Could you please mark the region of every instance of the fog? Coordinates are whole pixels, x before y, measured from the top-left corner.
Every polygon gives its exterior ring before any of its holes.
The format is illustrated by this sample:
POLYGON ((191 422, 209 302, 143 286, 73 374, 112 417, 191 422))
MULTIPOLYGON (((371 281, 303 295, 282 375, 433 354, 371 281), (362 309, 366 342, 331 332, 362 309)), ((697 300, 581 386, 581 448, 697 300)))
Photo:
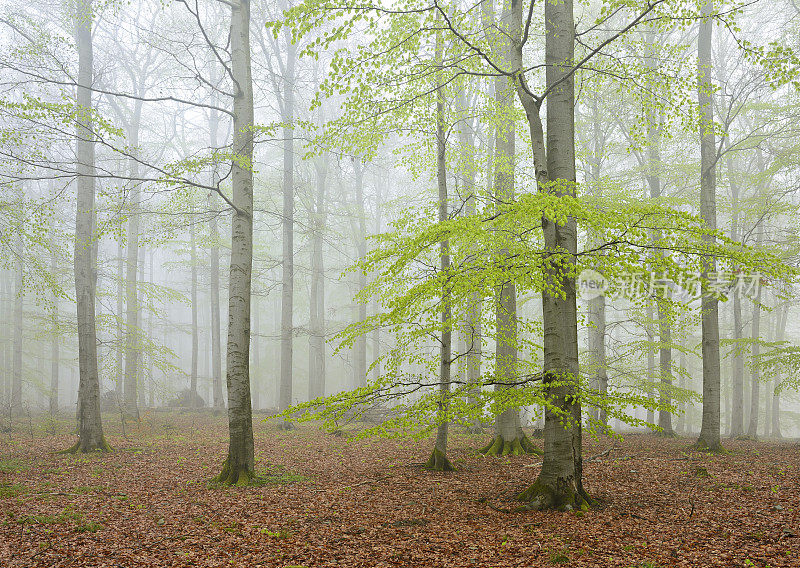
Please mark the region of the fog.
MULTIPOLYGON (((239 1, 122 2, 51 2, 3 5, 0 31, 0 267, 0 400, 7 429, 28 415, 77 412, 80 382, 93 377, 89 342, 79 350, 80 331, 96 348, 97 397, 105 420, 171 407, 225 409, 231 396, 243 405, 235 377, 249 379, 248 401, 257 414, 275 414, 312 399, 381 384, 370 405, 414 404, 469 380, 440 381, 440 348, 448 344, 453 377, 471 376, 472 388, 492 395, 503 376, 534 376, 548 359, 541 286, 530 276, 543 247, 529 245, 527 272, 509 243, 477 248, 480 238, 453 231, 448 244, 454 267, 507 250, 517 264, 474 267, 481 292, 445 291, 442 310, 420 300, 420 312, 388 316, 411 297, 404 286, 435 277, 440 265, 438 236, 414 253, 404 238, 447 220, 492 217, 493 206, 526 201, 541 186, 529 119, 512 86, 504 100, 498 81, 511 80, 467 48, 464 37, 476 42, 481 5, 455 4, 438 15, 441 35, 403 32, 403 24, 360 24, 334 38, 341 13, 284 16, 285 2, 249 2, 249 35, 231 24, 239 1), (515 371, 503 370, 500 315, 504 272, 517 284, 513 308, 515 371), (419 260, 389 278, 385 269, 407 251, 419 260), (81 321, 82 290, 95 314, 81 321), (252 220, 252 275, 246 237, 252 220), (452 312, 450 327, 430 323, 452 312)), ((797 363, 798 173, 797 8, 792 1, 761 1, 734 10, 726 3, 713 23, 710 67, 698 74, 698 15, 666 21, 658 10, 627 31, 628 10, 594 1, 576 5, 577 47, 574 107, 575 194, 593 205, 596 216, 578 225, 579 260, 598 254, 597 267, 609 287, 600 308, 578 279, 577 324, 585 423, 597 426, 598 398, 612 392, 627 400, 609 400, 608 425, 616 431, 649 431, 648 422, 688 436, 701 432, 704 378, 700 299, 681 278, 709 276, 695 245, 676 240, 710 211, 701 201, 701 177, 714 169, 715 243, 724 248, 708 281, 719 283, 720 428, 723 436, 797 437, 800 433, 797 363), (686 215, 674 225, 632 226, 629 217, 648 218, 647 203, 686 215), (619 248, 629 235, 653 243, 647 258, 670 259, 637 266, 619 248), (669 307, 652 287, 669 273, 669 307), (701 156, 702 139, 714 154, 701 156)), ((471 420, 490 426, 500 412, 523 407, 522 426, 544 427, 541 384, 536 378, 512 383, 528 394, 498 410, 482 397, 471 420)), ((536 8, 522 58, 528 90, 554 93, 537 61, 545 54, 544 16, 536 8)), ((547 95, 541 112, 548 141, 558 119, 547 95)))

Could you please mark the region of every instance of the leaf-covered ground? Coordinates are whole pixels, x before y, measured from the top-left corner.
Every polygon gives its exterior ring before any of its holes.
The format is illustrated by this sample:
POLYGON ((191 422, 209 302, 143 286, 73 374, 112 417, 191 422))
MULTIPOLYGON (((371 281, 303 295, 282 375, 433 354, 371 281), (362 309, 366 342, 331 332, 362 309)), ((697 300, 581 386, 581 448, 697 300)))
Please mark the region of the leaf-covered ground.
POLYGON ((156 567, 178 566, 304 567, 515 567, 564 566, 587 567, 800 567, 800 443, 726 442, 730 453, 721 457, 686 452, 689 439, 666 440, 644 435, 587 442, 585 456, 596 456, 615 445, 612 451, 585 464, 585 487, 602 503, 587 513, 502 512, 518 505, 512 498, 536 477, 539 457, 485 458, 474 452, 489 437, 453 434, 450 456, 459 471, 451 474, 429 473, 418 468, 430 449, 430 442, 373 440, 354 442, 306 427, 283 433, 269 423, 256 422, 257 469, 265 476, 260 487, 220 488, 209 483, 225 456, 226 434, 224 419, 205 414, 152 413, 122 438, 112 415, 105 420, 115 452, 105 455, 56 455, 73 442, 65 425, 34 423, 3 435, 0 451, 0 567, 48 566, 60 568, 90 566, 156 567))

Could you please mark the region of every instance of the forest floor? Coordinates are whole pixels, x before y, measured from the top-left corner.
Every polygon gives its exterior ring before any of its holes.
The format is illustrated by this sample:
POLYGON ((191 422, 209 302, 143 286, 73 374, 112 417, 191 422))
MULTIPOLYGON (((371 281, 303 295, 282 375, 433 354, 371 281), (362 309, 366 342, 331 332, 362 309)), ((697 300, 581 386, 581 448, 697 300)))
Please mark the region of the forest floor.
POLYGON ((383 440, 352 441, 318 431, 310 424, 289 432, 279 432, 271 422, 255 422, 257 470, 264 476, 260 486, 226 488, 208 483, 220 468, 228 443, 223 416, 155 412, 144 416, 142 423, 121 436, 119 416, 106 416, 107 436, 115 452, 95 455, 61 455, 54 453, 73 444, 68 419, 35 421, 0 435, 0 567, 223 567, 551 567, 800 567, 800 443, 726 442, 730 454, 717 456, 688 452, 689 438, 665 439, 644 435, 586 441, 586 458, 613 450, 585 464, 585 487, 601 504, 588 512, 500 512, 517 506, 513 497, 536 478, 540 457, 483 458, 475 452, 489 437, 452 434, 450 457, 458 469, 455 473, 430 473, 419 468, 431 449, 431 441, 383 440))

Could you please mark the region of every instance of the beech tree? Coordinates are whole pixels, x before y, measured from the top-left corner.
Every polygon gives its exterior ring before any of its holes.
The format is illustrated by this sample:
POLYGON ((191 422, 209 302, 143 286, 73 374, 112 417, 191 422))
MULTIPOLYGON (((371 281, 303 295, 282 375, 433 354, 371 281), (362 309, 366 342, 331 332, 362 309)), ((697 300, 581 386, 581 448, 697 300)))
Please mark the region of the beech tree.
POLYGON ((247 484, 254 475, 254 450, 250 385, 250 320, 253 250, 253 133, 254 117, 250 51, 250 0, 238 0, 231 7, 231 22, 230 26, 231 52, 230 72, 233 84, 232 204, 234 208, 232 223, 230 279, 229 288, 229 313, 226 374, 228 403, 229 445, 228 454, 217 480, 229 484, 247 484))
POLYGON ((104 437, 100 410, 95 309, 96 279, 95 188, 94 160, 95 156, 95 134, 92 117, 93 57, 92 34, 93 9, 91 0, 78 3, 75 15, 77 48, 79 59, 79 67, 77 79, 77 104, 81 115, 77 122, 76 133, 76 144, 77 204, 74 261, 79 354, 78 429, 78 442, 71 450, 85 452, 111 449, 104 437))

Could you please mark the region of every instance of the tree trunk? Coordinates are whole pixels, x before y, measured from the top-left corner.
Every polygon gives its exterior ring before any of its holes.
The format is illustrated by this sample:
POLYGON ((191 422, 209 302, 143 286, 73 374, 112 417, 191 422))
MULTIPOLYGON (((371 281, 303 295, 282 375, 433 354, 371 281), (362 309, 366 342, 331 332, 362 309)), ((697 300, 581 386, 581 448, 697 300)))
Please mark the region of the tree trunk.
MULTIPOLYGON (((589 299, 587 308, 588 316, 588 347, 594 374, 594 385, 600 397, 604 399, 607 393, 608 383, 606 353, 606 299, 605 294, 589 299)), ((591 182, 595 196, 601 197, 601 159, 604 149, 601 140, 601 117, 597 93, 592 99, 592 119, 593 150, 591 158, 591 182)), ((606 406, 602 405, 594 410, 593 417, 600 429, 606 429, 608 426, 606 406)))
MULTIPOLYGON (((154 353, 149 349, 148 362, 148 407, 154 408, 154 385, 155 381, 154 372, 155 368, 154 361, 154 353)), ((149 282, 152 288, 154 281, 154 249, 150 249, 149 254, 149 282)), ((153 315, 152 311, 148 311, 147 324, 147 337, 149 341, 154 343, 153 334, 153 315)))
MULTIPOLYGON (((379 360, 380 356, 380 328, 376 326, 372 333, 373 347, 372 352, 372 356, 374 363, 372 369, 373 381, 377 382, 380 379, 381 367, 379 360)), ((379 235, 382 231, 382 221, 381 217, 382 197, 382 191, 381 182, 377 182, 375 190, 376 191, 375 214, 374 220, 375 224, 374 234, 379 235)), ((373 299, 373 313, 377 315, 380 309, 379 303, 377 297, 373 299)))
POLYGON ((257 298, 252 301, 252 322, 251 345, 251 352, 253 364, 256 372, 251 375, 251 382, 252 404, 253 409, 260 409, 260 401, 261 383, 260 379, 261 375, 260 364, 260 340, 259 311, 257 298))
MULTIPOLYGON (((495 110, 500 116, 496 125, 494 165, 494 195, 498 202, 511 202, 515 197, 515 149, 516 135, 514 121, 509 110, 514 106, 514 84, 511 78, 504 76, 495 77, 495 110)), ((495 392, 502 398, 503 391, 511 388, 501 383, 512 383, 517 380, 517 307, 515 282, 508 281, 501 284, 496 293, 496 374, 495 392)), ((480 451, 489 455, 523 454, 536 451, 521 429, 518 408, 509 408, 495 417, 495 438, 480 451)), ((503 62, 510 63, 513 57, 513 48, 506 35, 511 30, 512 2, 505 2, 497 28, 506 33, 496 36, 501 45, 503 62)), ((500 258, 508 255, 508 249, 502 249, 497 253, 500 258)), ((494 17, 489 13, 485 13, 484 20, 494 17)))
POLYGON ((232 201, 235 207, 232 220, 231 255, 229 294, 229 316, 226 371, 228 400, 229 444, 228 456, 216 481, 228 484, 247 484, 254 475, 254 450, 249 366, 251 293, 253 249, 253 173, 251 167, 253 155, 253 130, 254 116, 249 33, 250 27, 250 0, 238 0, 231 6, 231 67, 234 84, 233 119, 232 201))
MULTIPOLYGON (((355 177, 355 209, 357 233, 355 237, 357 253, 359 260, 366 257, 366 227, 363 184, 364 168, 360 158, 355 158, 353 162, 355 177)), ((357 336, 354 346, 354 385, 358 387, 366 385, 367 361, 367 336, 362 333, 357 336)), ((357 305, 358 315, 358 323, 364 322, 367 317, 367 304, 359 301, 357 305)), ((366 287, 366 275, 363 270, 358 270, 357 283, 359 292, 366 287)))
MULTIPOLYGON (((770 437, 778 439, 782 438, 780 422, 780 388, 782 380, 780 371, 775 373, 774 382, 774 387, 772 399, 772 415, 771 432, 770 437)), ((784 341, 790 306, 787 304, 784 310, 778 317, 779 320, 775 338, 776 342, 780 342, 784 341)))
MULTIPOLYGON (((437 471, 450 471, 454 469, 447 456, 448 426, 448 416, 452 360, 452 314, 449 278, 450 262, 449 239, 445 238, 440 242, 440 271, 445 277, 442 290, 442 310, 441 319, 442 323, 440 357, 439 405, 437 434, 433 451, 425 467, 437 471)), ((449 219, 446 162, 446 145, 444 111, 445 101, 442 85, 437 83, 436 94, 436 141, 438 204, 438 220, 442 224, 449 219)), ((442 60, 443 52, 441 32, 437 36, 435 59, 438 65, 442 60)), ((437 73, 437 81, 441 80, 437 73)))
MULTIPOLYGON (((743 334, 741 295, 737 292, 733 298, 733 329, 734 351, 732 358, 732 371, 731 375, 732 387, 732 392, 730 426, 730 436, 734 438, 744 435, 744 359, 739 348, 743 334)), ((730 237, 734 242, 739 240, 739 186, 735 176, 734 162, 730 155, 727 160, 727 170, 731 191, 731 203, 732 213, 730 237)))
MULTIPOLYGON (((140 409, 146 407, 145 388, 146 375, 144 371, 142 359, 146 336, 142 328, 142 319, 143 317, 141 305, 138 305, 137 316, 136 314, 137 336, 138 341, 136 345, 137 355, 137 360, 136 364, 137 370, 137 383, 138 403, 140 409)), ((139 249, 139 262, 138 260, 139 272, 138 281, 141 285, 145 280, 146 248, 140 244, 139 249)))
MULTIPOLYGON (((51 298, 52 303, 51 310, 51 323, 52 327, 51 344, 51 370, 49 400, 49 410, 51 414, 57 413, 59 408, 59 381, 60 359, 60 339, 59 312, 59 296, 54 292, 51 298)), ((51 252, 51 274, 55 277, 58 271, 58 258, 54 244, 53 249, 51 252)))
POLYGON ((91 115, 93 75, 93 55, 91 30, 93 15, 91 0, 83 0, 77 4, 76 23, 76 39, 79 63, 77 97, 78 106, 87 111, 78 118, 76 133, 77 206, 74 263, 77 317, 79 374, 79 385, 77 409, 78 442, 71 450, 83 452, 111 449, 104 439, 99 400, 99 384, 95 311, 95 300, 97 277, 96 267, 95 202, 95 145, 91 115))
MULTIPOLYGON (((211 212, 209 227, 211 244, 210 249, 210 286, 211 322, 211 343, 213 408, 220 411, 225 405, 222 384, 221 329, 220 286, 220 258, 219 245, 220 237, 217 224, 217 214, 216 201, 213 191, 208 193, 208 205, 211 212)), ((219 117, 217 111, 211 109, 209 116, 210 145, 212 149, 218 148, 218 137, 219 117)), ((218 167, 215 160, 212 171, 212 185, 216 187, 219 183, 218 167)))
MULTIPOLYGON (((279 409, 286 410, 293 402, 293 344, 294 248, 293 244, 294 206, 294 155, 293 128, 286 126, 284 130, 283 163, 283 208, 282 227, 283 237, 282 270, 281 335, 280 382, 279 409)), ((292 43, 290 33, 287 28, 285 36, 287 46, 286 65, 286 72, 284 76, 283 111, 282 121, 288 125, 294 121, 294 90, 296 55, 296 46, 292 43)), ((288 427, 288 420, 283 426, 288 427)))
POLYGON ((309 400, 325 396, 326 370, 325 345, 325 292, 323 247, 327 216, 327 190, 328 154, 314 158, 316 178, 316 202, 314 208, 311 263, 311 278, 309 358, 309 400))
MULTIPOLYGON (((125 349, 125 344, 127 333, 123 333, 123 326, 125 306, 125 251, 123 243, 122 235, 117 235, 117 270, 116 279, 117 287, 116 310, 116 374, 114 387, 114 391, 117 404, 123 404, 124 400, 124 393, 123 386, 125 382, 125 369, 124 365, 125 349)), ((120 206, 124 206, 124 196, 121 200, 120 206)))
MULTIPOLYGON (((753 307, 753 317, 751 327, 751 338, 752 342, 751 353, 752 368, 751 377, 750 418, 747 433, 748 437, 755 439, 758 435, 760 395, 760 366, 759 362, 760 352, 760 335, 761 303, 762 293, 759 285, 753 307)), ((758 242, 761 241, 762 232, 759 232, 758 242)), ((756 231, 762 231, 758 227, 756 231)))
MULTIPOLYGON (((648 299, 645 318, 646 319, 645 330, 647 342, 647 397, 652 400, 654 397, 654 389, 652 385, 655 379, 655 354, 653 346, 654 340, 653 326, 654 314, 652 305, 648 299)), ((654 423, 655 417, 654 411, 649 407, 646 412, 646 421, 650 424, 654 423)))
MULTIPOLYGON (((716 139, 713 128, 713 114, 712 93, 713 87, 711 50, 714 21, 709 18, 700 24, 698 39, 698 99, 701 116, 701 177, 700 190, 701 196, 700 213, 710 230, 716 230, 716 139)), ((718 299, 704 292, 701 304, 702 317, 701 336, 703 367, 703 405, 701 429, 696 447, 716 452, 722 451, 720 439, 720 364, 718 299)), ((704 278, 716 271, 715 258, 707 257, 704 264, 704 278)), ((707 1, 704 7, 704 14, 709 15, 714 11, 714 1, 707 1)), ((714 242, 714 236, 707 236, 706 241, 714 242)))
POLYGON ((13 364, 11 394, 10 400, 12 414, 22 413, 23 356, 23 345, 25 285, 24 271, 25 267, 25 245, 22 227, 24 222, 24 195, 20 191, 20 223, 16 239, 15 264, 15 293, 13 305, 13 364))
POLYGON ((190 403, 191 407, 198 406, 198 393, 197 389, 198 375, 199 350, 198 301, 198 264, 196 240, 196 230, 194 216, 194 208, 192 208, 190 223, 190 252, 191 274, 191 316, 192 320, 191 327, 192 332, 191 347, 190 393, 191 398, 190 403))
MULTIPOLYGON (((466 352, 465 362, 466 382, 477 387, 471 389, 470 400, 471 407, 478 405, 478 398, 480 394, 480 385, 482 346, 482 306, 483 298, 479 292, 474 292, 470 300, 470 305, 467 309, 467 316, 462 329, 462 334, 464 346, 461 352, 466 352)), ((476 167, 468 166, 467 171, 463 173, 464 185, 464 215, 468 217, 475 215, 476 211, 475 181, 476 175, 476 167)), ((459 130, 460 143, 463 148, 473 152, 475 144, 475 134, 472 128, 465 126, 459 130)), ((476 417, 469 428, 470 433, 477 434, 484 433, 480 417, 476 417)), ((463 91, 458 94, 460 107, 465 109, 467 105, 463 91)))
MULTIPOLYGON (((562 275, 571 273, 577 251, 577 226, 574 218, 568 218, 565 225, 559 225, 548 218, 542 218, 545 247, 561 252, 560 265, 546 271, 543 277, 563 293, 563 297, 544 291, 542 295, 544 342, 543 384, 549 403, 545 408, 544 453, 542 468, 535 483, 518 496, 529 503, 529 507, 539 509, 553 508, 566 510, 586 508, 591 501, 582 484, 582 439, 581 406, 577 397, 578 363, 577 303, 575 278, 562 275)), ((569 71, 574 58, 575 29, 572 0, 545 3, 546 41, 545 46, 546 84, 549 91, 547 102, 547 144, 545 149, 539 112, 541 102, 533 101, 520 84, 517 89, 530 124, 537 181, 559 181, 554 190, 557 195, 575 195, 574 99, 574 76, 569 71)), ((521 34, 522 4, 518 2, 515 10, 516 32, 521 34)), ((516 69, 522 69, 521 44, 517 50, 516 69)))
POLYGON ((142 100, 137 99, 130 124, 129 140, 133 155, 129 160, 129 170, 133 185, 131 189, 127 246, 126 305, 127 313, 125 355, 125 374, 124 391, 126 412, 138 420, 140 415, 137 403, 137 390, 139 375, 140 343, 140 330, 137 274, 138 270, 141 186, 137 179, 139 175, 139 163, 135 157, 139 144, 139 130, 142 108, 142 100))

